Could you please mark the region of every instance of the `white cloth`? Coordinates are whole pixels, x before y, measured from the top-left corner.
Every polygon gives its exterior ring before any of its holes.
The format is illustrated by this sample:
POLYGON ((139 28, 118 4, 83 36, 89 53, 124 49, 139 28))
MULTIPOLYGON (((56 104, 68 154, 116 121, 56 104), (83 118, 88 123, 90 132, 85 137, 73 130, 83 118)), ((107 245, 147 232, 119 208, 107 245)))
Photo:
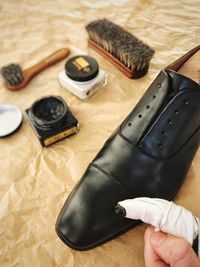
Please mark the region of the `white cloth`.
POLYGON ((148 223, 154 226, 156 231, 160 231, 182 238, 186 240, 192 245, 198 234, 199 241, 198 244, 198 254, 200 257, 200 223, 199 219, 193 216, 191 212, 184 208, 180 206, 166 200, 153 198, 147 198, 143 197, 141 198, 130 199, 119 202, 120 205, 125 208, 126 212, 126 218, 143 220, 143 222, 148 223))

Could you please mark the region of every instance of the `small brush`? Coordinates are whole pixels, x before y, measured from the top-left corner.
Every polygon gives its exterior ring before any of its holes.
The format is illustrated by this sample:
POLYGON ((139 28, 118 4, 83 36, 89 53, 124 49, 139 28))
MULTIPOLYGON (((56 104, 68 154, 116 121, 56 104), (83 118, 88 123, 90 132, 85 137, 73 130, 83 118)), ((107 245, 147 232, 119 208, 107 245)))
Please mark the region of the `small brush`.
POLYGON ((149 67, 150 61, 153 56, 155 52, 151 47, 144 43, 136 37, 119 26, 111 22, 106 19, 97 20, 89 23, 86 27, 89 37, 88 44, 109 60, 128 77, 135 79, 139 78, 143 76, 147 73, 149 67))
POLYGON ((58 50, 37 64, 27 69, 22 71, 20 65, 16 64, 10 64, 1 68, 1 73, 5 81, 4 84, 7 89, 12 90, 18 90, 26 86, 30 81, 36 75, 50 66, 58 62, 68 56, 70 52, 70 50, 66 48, 63 48, 58 50))

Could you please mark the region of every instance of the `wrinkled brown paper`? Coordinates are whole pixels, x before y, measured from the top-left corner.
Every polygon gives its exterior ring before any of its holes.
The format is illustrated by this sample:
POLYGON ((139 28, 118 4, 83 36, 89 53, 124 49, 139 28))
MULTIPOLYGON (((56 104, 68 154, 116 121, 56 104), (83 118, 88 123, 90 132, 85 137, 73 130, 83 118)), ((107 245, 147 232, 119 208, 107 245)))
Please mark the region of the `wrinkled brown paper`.
MULTIPOLYGON (((143 238, 146 225, 140 225, 110 242, 97 248, 84 252, 77 252, 64 245, 57 236, 54 229, 55 221, 60 210, 71 190, 81 177, 88 164, 93 158, 105 141, 133 108, 160 70, 165 66, 200 43, 200 0, 171 0, 167 1, 151 0, 137 0, 133 1, 119 0, 104 0, 100 1, 84 0, 77 1, 57 0, 34 1, 16 0, 9 0, 0 2, 0 66, 13 62, 19 63, 25 69, 61 47, 70 47, 71 55, 86 54, 94 56, 99 62, 101 67, 108 72, 108 85, 88 101, 83 102, 60 87, 57 80, 57 74, 63 69, 65 61, 61 62, 45 71, 38 76, 23 90, 16 92, 11 92, 4 88, 2 78, 0 82, 0 103, 16 104, 23 112, 23 125, 17 133, 9 137, 0 140, 0 267, 52 267, 56 266, 79 267, 101 267, 105 266, 114 267, 144 267, 143 252, 144 243, 143 238), (156 51, 149 72, 145 77, 138 80, 129 80, 101 56, 87 47, 87 36, 84 26, 96 18, 107 18, 123 27, 153 47, 156 51), (61 95, 67 102, 74 114, 80 122, 80 132, 76 135, 62 141, 48 148, 42 148, 28 122, 24 112, 36 99, 46 95, 61 95)), ((192 211, 196 216, 200 217, 200 155, 199 150, 194 160, 187 178, 175 201, 192 211)))

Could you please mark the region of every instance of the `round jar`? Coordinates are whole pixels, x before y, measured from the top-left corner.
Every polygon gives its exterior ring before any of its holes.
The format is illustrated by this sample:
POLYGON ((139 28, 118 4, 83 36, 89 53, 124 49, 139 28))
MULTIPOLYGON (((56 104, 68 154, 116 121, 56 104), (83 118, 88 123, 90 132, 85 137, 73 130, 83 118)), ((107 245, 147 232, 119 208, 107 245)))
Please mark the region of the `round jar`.
POLYGON ((60 72, 58 76, 59 82, 61 86, 69 91, 78 97, 83 100, 88 98, 98 91, 100 88, 106 84, 107 78, 106 72, 100 68, 98 62, 93 58, 89 56, 84 55, 80 55, 71 58, 66 62, 64 71, 60 72))
POLYGON ((29 115, 30 115, 33 121, 37 126, 38 127, 42 129, 49 130, 59 127, 62 123, 67 117, 68 109, 67 105, 63 100, 61 97, 55 96, 49 96, 40 99, 35 102, 34 102, 29 111, 29 115))

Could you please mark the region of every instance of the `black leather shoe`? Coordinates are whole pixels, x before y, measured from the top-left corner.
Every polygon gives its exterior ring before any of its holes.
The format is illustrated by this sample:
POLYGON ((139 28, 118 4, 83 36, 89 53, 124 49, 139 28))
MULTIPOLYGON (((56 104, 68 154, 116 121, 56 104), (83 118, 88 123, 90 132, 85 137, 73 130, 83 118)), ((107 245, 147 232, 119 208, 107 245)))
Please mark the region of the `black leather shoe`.
POLYGON ((155 197, 170 200, 177 194, 188 172, 191 162, 200 143, 200 85, 193 80, 179 73, 188 61, 199 55, 200 45, 162 71, 161 71, 134 109, 116 131, 106 142, 88 168, 80 181, 69 196, 61 211, 56 224, 57 233, 64 243, 75 250, 86 250, 97 246, 121 234, 139 223, 138 221, 130 220, 116 214, 114 207, 121 200, 138 197, 155 197))

